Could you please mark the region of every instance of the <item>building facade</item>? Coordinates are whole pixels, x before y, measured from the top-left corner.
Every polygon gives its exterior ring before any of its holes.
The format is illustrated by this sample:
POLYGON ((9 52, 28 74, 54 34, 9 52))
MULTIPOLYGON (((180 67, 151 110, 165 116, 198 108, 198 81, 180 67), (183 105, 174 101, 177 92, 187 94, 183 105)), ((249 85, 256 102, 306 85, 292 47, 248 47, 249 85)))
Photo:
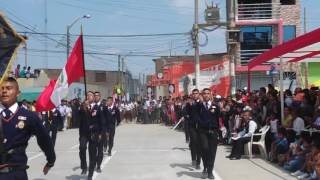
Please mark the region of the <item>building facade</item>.
MULTIPOLYGON (((237 27, 240 31, 240 41, 237 45, 236 66, 236 85, 239 89, 247 86, 247 66, 251 59, 276 46, 284 42, 291 40, 301 34, 300 0, 236 0, 235 6, 236 12, 235 22, 237 27)), ((262 86, 273 83, 277 86, 278 79, 278 75, 276 72, 273 76, 272 67, 278 68, 277 65, 272 65, 267 63, 256 67, 252 70, 251 77, 251 83, 252 81, 251 89, 257 89, 262 86)), ((284 70, 288 72, 295 72, 297 78, 295 82, 296 86, 301 85, 301 72, 299 64, 290 63, 285 65, 284 70)))
MULTIPOLYGON (((140 96, 141 90, 141 82, 137 79, 133 79, 131 72, 106 71, 86 70, 86 75, 87 91, 100 91, 102 98, 106 98, 113 95, 113 89, 118 83, 122 84, 124 92, 122 96, 125 100, 135 99, 140 96)), ((27 93, 32 93, 28 91, 30 88, 37 89, 37 94, 41 93, 44 88, 48 85, 51 79, 57 79, 61 72, 61 69, 46 69, 41 71, 39 78, 28 78, 30 79, 22 78, 18 79, 20 86, 23 87, 22 94, 25 88, 27 93)), ((84 98, 84 89, 83 78, 81 78, 80 81, 74 83, 69 87, 69 91, 68 98, 70 100, 74 98, 84 98)))

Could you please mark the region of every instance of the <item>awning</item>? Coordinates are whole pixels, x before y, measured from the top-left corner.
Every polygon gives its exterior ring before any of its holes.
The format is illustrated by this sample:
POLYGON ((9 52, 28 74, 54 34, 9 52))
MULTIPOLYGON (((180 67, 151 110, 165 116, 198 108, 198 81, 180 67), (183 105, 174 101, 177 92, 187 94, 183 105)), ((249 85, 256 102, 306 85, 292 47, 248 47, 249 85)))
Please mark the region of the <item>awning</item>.
POLYGON ((280 63, 280 57, 282 57, 282 62, 320 62, 320 28, 308 33, 307 33, 287 42, 275 47, 256 57, 249 62, 248 67, 249 71, 254 67, 263 63, 270 62, 280 63))

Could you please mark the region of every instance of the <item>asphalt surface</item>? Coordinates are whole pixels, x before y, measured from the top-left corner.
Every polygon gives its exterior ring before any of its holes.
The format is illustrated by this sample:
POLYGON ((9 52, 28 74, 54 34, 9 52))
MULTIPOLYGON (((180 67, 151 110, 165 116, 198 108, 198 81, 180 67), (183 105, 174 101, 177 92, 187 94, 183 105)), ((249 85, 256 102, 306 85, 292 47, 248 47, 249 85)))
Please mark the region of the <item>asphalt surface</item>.
MULTIPOLYGON (((105 156, 102 165, 102 173, 95 173, 93 178, 97 180, 174 180, 179 179, 183 180, 200 179, 202 170, 196 170, 191 166, 190 153, 188 146, 185 142, 184 133, 176 131, 162 125, 123 124, 117 128, 113 153, 111 157, 105 156)), ((75 180, 86 179, 86 176, 80 176, 81 171, 79 159, 78 140, 78 130, 69 130, 59 133, 57 137, 56 148, 57 159, 56 163, 47 176, 43 176, 42 169, 46 162, 45 157, 38 147, 35 138, 31 139, 27 151, 30 167, 28 170, 29 179, 34 180, 75 180)), ((244 159, 232 161, 224 157, 229 153, 230 148, 226 146, 219 146, 217 154, 215 169, 215 180, 274 180, 295 179, 280 168, 265 161, 257 157, 250 160, 244 159)))

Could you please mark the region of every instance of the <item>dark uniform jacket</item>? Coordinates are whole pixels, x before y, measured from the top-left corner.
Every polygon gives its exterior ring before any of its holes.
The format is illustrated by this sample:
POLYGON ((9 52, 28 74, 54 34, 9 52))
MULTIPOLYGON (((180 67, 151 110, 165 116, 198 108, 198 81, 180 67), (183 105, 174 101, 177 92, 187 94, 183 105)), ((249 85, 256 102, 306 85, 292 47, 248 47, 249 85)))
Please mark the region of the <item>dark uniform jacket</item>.
POLYGON ((102 106, 98 105, 95 103, 91 105, 90 114, 90 119, 88 123, 89 123, 89 132, 92 133, 102 134, 103 132, 103 127, 104 127, 106 122, 104 116, 102 112, 102 106))
POLYGON ((120 112, 118 108, 114 106, 110 108, 111 107, 104 106, 104 111, 103 109, 104 116, 106 120, 106 124, 105 126, 108 132, 111 129, 115 129, 116 126, 119 125, 120 121, 120 112))
POLYGON ((219 124, 220 110, 219 106, 210 101, 209 102, 207 108, 205 102, 202 102, 199 104, 200 112, 199 127, 203 129, 217 129, 219 128, 219 124))
POLYGON ((79 111, 79 118, 80 116, 79 121, 80 119, 79 124, 79 133, 80 137, 89 137, 89 121, 91 118, 90 112, 90 108, 89 107, 85 107, 84 104, 82 104, 79 111))
POLYGON ((54 111, 50 111, 49 114, 49 119, 46 123, 47 128, 50 130, 54 130, 58 128, 59 121, 60 123, 62 120, 61 114, 59 110, 58 109, 54 109, 54 111))
POLYGON ((11 111, 10 117, 6 117, 3 110, 0 116, 3 127, 4 142, 4 146, 6 153, 8 151, 7 160, 3 159, 3 156, 0 156, 1 164, 9 164, 9 166, 26 166, 27 162, 26 148, 29 140, 32 135, 35 135, 39 146, 46 156, 48 163, 53 165, 56 159, 53 145, 48 133, 42 122, 38 116, 34 113, 27 110, 23 108, 19 108, 17 104, 16 104, 9 108, 11 111))
POLYGON ((192 127, 196 127, 198 124, 200 120, 200 111, 201 105, 199 101, 197 102, 193 102, 192 104, 188 103, 186 106, 187 111, 189 116, 188 123, 189 121, 189 126, 192 127))

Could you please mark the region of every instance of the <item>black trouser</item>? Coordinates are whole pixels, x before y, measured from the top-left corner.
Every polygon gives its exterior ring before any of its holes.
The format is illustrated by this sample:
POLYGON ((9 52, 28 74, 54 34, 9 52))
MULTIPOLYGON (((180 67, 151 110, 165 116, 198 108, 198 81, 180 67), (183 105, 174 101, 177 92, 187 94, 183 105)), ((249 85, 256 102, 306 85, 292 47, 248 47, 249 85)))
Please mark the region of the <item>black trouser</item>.
POLYGON ((16 170, 18 171, 14 171, 7 173, 0 173, 0 180, 28 180, 28 178, 26 170, 16 170))
POLYGON ((190 136, 189 123, 188 124, 186 117, 184 121, 184 126, 185 136, 186 142, 189 142, 190 140, 190 136))
POLYGON ((51 134, 50 135, 53 145, 54 147, 55 145, 57 134, 57 128, 55 127, 51 127, 50 132, 51 134))
POLYGON ((204 169, 206 169, 209 174, 212 174, 212 170, 213 171, 216 154, 218 142, 218 129, 210 130, 199 129, 201 130, 199 132, 200 136, 201 150, 203 162, 204 164, 204 169))
POLYGON ((200 142, 199 133, 195 126, 189 125, 190 139, 189 146, 190 148, 192 161, 196 161, 198 166, 199 164, 200 166, 201 158, 201 153, 200 142))
POLYGON ((108 132, 109 132, 108 145, 108 152, 111 153, 112 151, 113 146, 114 142, 115 130, 115 128, 110 128, 108 132))
POLYGON ((244 145, 250 141, 251 139, 251 137, 243 137, 236 140, 233 140, 232 147, 231 156, 233 157, 240 158, 244 151, 244 145))
POLYGON ((98 168, 101 164, 103 157, 103 141, 100 139, 99 141, 99 135, 97 134, 95 134, 91 136, 89 140, 89 172, 88 176, 92 178, 94 170, 97 164, 98 168))
POLYGON ((82 170, 87 169, 86 153, 88 141, 88 137, 86 136, 80 136, 79 141, 79 155, 81 164, 81 168, 82 170))

